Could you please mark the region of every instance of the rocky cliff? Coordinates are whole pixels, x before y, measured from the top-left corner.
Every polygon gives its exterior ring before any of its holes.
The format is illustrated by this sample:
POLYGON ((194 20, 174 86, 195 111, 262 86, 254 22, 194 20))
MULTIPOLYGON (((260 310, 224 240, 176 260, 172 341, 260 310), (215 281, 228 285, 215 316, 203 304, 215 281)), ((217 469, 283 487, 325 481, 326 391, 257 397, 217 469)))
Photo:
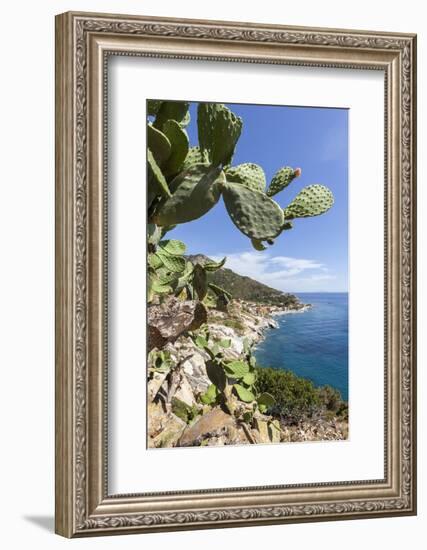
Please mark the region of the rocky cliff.
POLYGON ((336 419, 332 422, 317 421, 316 425, 310 422, 296 426, 285 426, 279 420, 257 410, 253 413, 252 404, 240 401, 234 394, 228 395, 227 408, 206 404, 202 400, 212 383, 212 352, 209 348, 198 345, 197 336, 202 327, 204 331, 208 330, 210 341, 222 343, 221 353, 224 361, 240 360, 247 349, 261 340, 267 329, 273 329, 278 325, 274 317, 278 313, 305 310, 301 304, 284 309, 277 306, 253 303, 241 300, 232 300, 226 311, 210 309, 200 312, 194 302, 182 302, 169 296, 162 304, 152 305, 149 309, 149 332, 156 343, 152 340, 148 366, 148 447, 249 444, 254 443, 272 443, 318 439, 346 439, 346 426, 336 419), (251 422, 244 422, 245 414, 251 414, 251 422))

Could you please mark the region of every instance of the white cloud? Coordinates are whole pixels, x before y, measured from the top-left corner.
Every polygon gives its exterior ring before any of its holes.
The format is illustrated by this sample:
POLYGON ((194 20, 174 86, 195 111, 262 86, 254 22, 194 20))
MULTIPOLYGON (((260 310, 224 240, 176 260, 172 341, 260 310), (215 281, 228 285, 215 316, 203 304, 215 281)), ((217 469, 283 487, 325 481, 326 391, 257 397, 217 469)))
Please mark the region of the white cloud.
POLYGON ((322 290, 328 290, 328 286, 327 282, 335 279, 335 276, 329 272, 328 268, 323 264, 315 260, 282 256, 273 256, 267 252, 250 251, 246 252, 219 255, 213 258, 217 260, 227 255, 225 267, 230 269, 241 275, 247 276, 279 290, 293 292, 315 291, 322 290))

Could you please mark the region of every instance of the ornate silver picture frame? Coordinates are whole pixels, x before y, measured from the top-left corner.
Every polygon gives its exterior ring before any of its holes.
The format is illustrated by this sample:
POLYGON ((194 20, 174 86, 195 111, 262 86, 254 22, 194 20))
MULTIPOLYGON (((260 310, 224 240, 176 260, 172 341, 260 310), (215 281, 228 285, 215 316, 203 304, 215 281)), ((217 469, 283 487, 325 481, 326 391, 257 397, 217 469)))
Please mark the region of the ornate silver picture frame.
POLYGON ((69 12, 56 17, 56 517, 56 532, 65 537, 213 528, 408 515, 416 514, 416 87, 416 36, 408 34, 261 25, 245 23, 189 20, 69 12), (198 60, 206 62, 249 63, 255 72, 259 64, 294 65, 302 67, 362 69, 384 73, 385 272, 385 357, 384 374, 384 478, 360 481, 330 482, 150 493, 110 494, 108 489, 107 300, 107 232, 106 215, 108 62, 111 55, 198 60))

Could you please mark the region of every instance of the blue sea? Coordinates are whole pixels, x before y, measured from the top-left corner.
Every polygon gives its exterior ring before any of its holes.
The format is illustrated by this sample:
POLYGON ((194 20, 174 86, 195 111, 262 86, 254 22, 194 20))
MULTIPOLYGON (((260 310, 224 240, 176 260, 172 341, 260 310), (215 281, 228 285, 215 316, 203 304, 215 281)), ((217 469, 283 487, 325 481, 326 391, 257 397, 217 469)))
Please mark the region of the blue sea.
POLYGON ((344 400, 348 400, 348 293, 297 293, 298 297, 302 303, 311 303, 313 308, 304 312, 284 315, 275 317, 279 324, 279 329, 271 329, 267 331, 265 340, 258 345, 255 351, 256 359, 261 366, 289 370, 302 377, 310 379, 316 386, 329 385, 339 390, 344 400))

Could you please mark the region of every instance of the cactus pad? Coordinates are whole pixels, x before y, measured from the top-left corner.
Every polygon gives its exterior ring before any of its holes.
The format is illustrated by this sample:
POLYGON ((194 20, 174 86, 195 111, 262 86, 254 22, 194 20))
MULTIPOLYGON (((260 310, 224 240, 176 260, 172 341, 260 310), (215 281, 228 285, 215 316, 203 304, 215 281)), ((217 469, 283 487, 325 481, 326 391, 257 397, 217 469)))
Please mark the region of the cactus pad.
POLYGON ((162 170, 166 176, 171 176, 177 174, 179 170, 182 166, 189 150, 189 140, 186 131, 182 129, 179 123, 173 120, 169 120, 164 123, 162 128, 165 135, 171 144, 171 149, 169 157, 162 167, 162 170))
POLYGON ((308 217, 320 215, 324 213, 332 207, 334 200, 332 192, 326 187, 322 185, 316 184, 303 188, 295 198, 284 210, 284 216, 286 220, 290 220, 296 218, 308 217))
POLYGON ((155 276, 159 283, 163 285, 169 285, 169 284, 177 282, 178 277, 176 272, 171 272, 166 269, 168 268, 163 268, 156 271, 155 276))
POLYGON ((270 393, 264 392, 257 398, 257 402, 261 413, 265 413, 269 408, 273 407, 275 403, 275 399, 270 393))
POLYGON ((301 169, 299 168, 294 169, 290 167, 283 167, 274 175, 271 181, 267 194, 269 196, 273 196, 278 193, 284 189, 297 177, 301 176, 301 169))
POLYGON ((149 285, 150 289, 150 293, 153 292, 160 294, 170 294, 173 290, 173 289, 170 285, 166 284, 162 284, 157 278, 150 278, 149 285))
POLYGON ((241 401, 249 403, 255 400, 255 396, 254 395, 250 390, 239 384, 234 384, 234 389, 235 389, 238 396, 241 401))
POLYGON ((148 264, 155 270, 159 269, 163 264, 163 263, 160 257, 155 253, 152 253, 148 255, 148 264))
POLYGON ((275 237, 281 232, 284 221, 283 212, 277 203, 263 193, 239 184, 227 182, 224 187, 223 194, 225 204, 228 212, 233 222, 240 231, 251 239, 262 240, 270 239, 275 237))
POLYGON ((147 164, 148 186, 148 190, 149 194, 162 195, 170 198, 171 194, 167 182, 150 149, 147 149, 147 164))
POLYGON ((262 251, 266 250, 266 247, 263 245, 261 240, 255 239, 251 239, 251 243, 254 249, 258 251, 262 251))
POLYGON ((206 151, 202 152, 198 146, 189 148, 189 150, 181 170, 184 170, 195 164, 208 164, 208 155, 206 151))
POLYGON ((227 375, 231 377, 237 379, 242 379, 245 375, 249 373, 249 368, 250 368, 248 363, 244 361, 240 361, 232 361, 228 363, 224 364, 224 369, 227 375))
POLYGON ((222 268, 224 265, 226 261, 226 257, 223 258, 223 259, 218 262, 211 261, 207 262, 203 265, 205 271, 214 272, 222 268))
POLYGON ((157 113, 163 101, 159 100, 147 100, 147 116, 155 116, 157 113))
POLYGON ((152 153, 157 163, 160 167, 167 160, 171 152, 171 143, 164 133, 159 130, 155 128, 149 123, 147 126, 147 143, 148 147, 152 153))
POLYGON ((181 123, 186 120, 187 114, 189 107, 189 102, 173 101, 163 101, 160 106, 156 114, 156 118, 153 125, 157 128, 162 129, 164 123, 168 120, 174 120, 179 123, 181 123))
POLYGON ((160 225, 171 225, 188 222, 199 218, 209 211, 218 201, 225 181, 224 173, 220 169, 201 164, 197 164, 182 172, 172 181, 170 185, 173 195, 168 199, 164 203, 154 217, 154 222, 160 225))
POLYGON ((242 127, 242 120, 222 104, 210 103, 199 103, 198 108, 198 120, 197 118, 199 143, 202 151, 207 151, 211 162, 214 166, 230 164, 238 138, 239 139, 242 127))
POLYGON ((184 272, 186 265, 185 259, 179 256, 171 256, 160 249, 155 253, 161 260, 166 269, 176 273, 180 273, 184 272))
POLYGON ((245 163, 229 168, 225 171, 226 175, 227 181, 235 183, 239 183, 253 189, 264 192, 266 187, 266 179, 264 171, 259 165, 251 163, 245 163))
POLYGON ((185 253, 186 249, 186 245, 182 241, 176 240, 166 240, 158 242, 160 249, 170 255, 181 256, 185 253))

